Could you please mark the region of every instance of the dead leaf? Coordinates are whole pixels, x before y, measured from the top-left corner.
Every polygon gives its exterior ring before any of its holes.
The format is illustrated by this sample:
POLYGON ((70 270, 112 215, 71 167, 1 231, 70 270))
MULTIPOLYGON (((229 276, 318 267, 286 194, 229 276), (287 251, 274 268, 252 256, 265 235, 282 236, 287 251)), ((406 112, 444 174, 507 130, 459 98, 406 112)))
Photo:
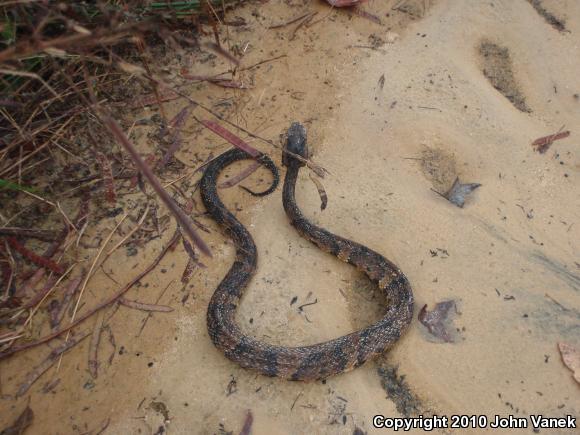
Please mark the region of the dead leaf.
POLYGON ((250 410, 248 410, 244 424, 242 430, 240 431, 240 435, 249 435, 251 432, 253 421, 253 416, 250 410))
POLYGON ((359 7, 355 7, 353 10, 353 13, 359 16, 375 23, 381 25, 382 23, 379 17, 373 14, 363 10, 359 7))
POLYGON ((466 198, 470 194, 476 189, 482 185, 478 183, 471 183, 461 184, 457 176, 451 188, 444 194, 438 193, 452 203, 458 207, 463 208, 466 198))
POLYGON ((542 154, 546 152, 550 147, 554 141, 565 138, 570 136, 570 131, 564 131, 562 132, 560 131, 552 135, 542 137, 535 140, 532 144, 536 151, 542 154))
POLYGON ((580 384, 580 350, 566 343, 559 342, 558 345, 561 355, 563 361, 566 366, 573 372, 573 376, 576 381, 580 384))
POLYGON ((201 268, 207 268, 204 264, 199 261, 199 258, 193 247, 186 238, 182 237, 182 243, 185 250, 189 256, 192 261, 194 261, 195 265, 201 268))
POLYGON ((26 408, 12 425, 0 431, 0 435, 20 435, 24 434, 26 429, 30 426, 33 420, 34 416, 33 412, 28 405, 26 408))
POLYGON ((182 284, 188 284, 196 267, 196 264, 192 258, 189 258, 188 262, 182 274, 181 280, 182 284))
POLYGON ((310 175, 309 173, 310 178, 316 186, 318 192, 321 200, 321 211, 323 211, 326 207, 328 202, 328 198, 325 190, 321 182, 310 173, 310 175))
POLYGON ((454 299, 437 303, 432 311, 427 311, 427 304, 423 306, 418 315, 418 319, 428 330, 431 334, 447 343, 454 342, 448 330, 449 324, 448 317, 450 309, 456 307, 454 299))

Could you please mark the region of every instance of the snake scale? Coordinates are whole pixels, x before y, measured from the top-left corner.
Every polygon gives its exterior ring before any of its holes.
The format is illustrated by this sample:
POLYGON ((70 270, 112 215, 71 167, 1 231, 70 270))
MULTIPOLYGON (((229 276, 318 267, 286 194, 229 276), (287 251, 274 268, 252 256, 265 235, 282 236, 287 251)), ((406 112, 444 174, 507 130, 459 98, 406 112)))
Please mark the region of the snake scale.
MULTIPOLYGON (((301 381, 320 380, 356 368, 393 345, 410 324, 413 312, 413 296, 411 287, 407 279, 397 266, 378 253, 360 244, 333 234, 326 230, 311 223, 302 213, 295 201, 295 187, 299 171, 308 157, 308 151, 305 128, 295 121, 289 128, 282 160, 287 169, 283 189, 283 205, 291 223, 303 237, 309 240, 321 249, 354 266, 368 276, 385 295, 388 302, 385 315, 375 323, 363 329, 332 340, 309 346, 289 347, 273 345, 256 339, 243 333, 235 320, 235 313, 245 289, 257 268, 257 249, 249 232, 224 205, 220 199, 216 187, 219 174, 226 167, 236 161, 253 158, 243 151, 235 148, 219 156, 207 166, 200 184, 201 196, 207 210, 213 219, 224 228, 232 239, 236 248, 236 258, 228 273, 215 290, 208 307, 207 322, 210 339, 228 358, 245 368, 257 370, 265 375, 301 381)), ((264 192, 251 194, 259 196, 266 195, 275 190, 279 181, 276 166, 266 155, 261 154, 257 159, 273 174, 274 179, 270 187, 264 192)))

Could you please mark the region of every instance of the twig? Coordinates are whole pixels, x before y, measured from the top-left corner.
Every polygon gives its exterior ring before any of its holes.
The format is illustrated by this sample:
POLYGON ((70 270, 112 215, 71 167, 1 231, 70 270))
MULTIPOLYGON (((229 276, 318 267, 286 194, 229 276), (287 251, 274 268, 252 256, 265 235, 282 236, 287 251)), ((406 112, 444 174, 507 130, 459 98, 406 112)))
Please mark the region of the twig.
POLYGON ((142 302, 127 299, 123 297, 118 300, 120 304, 133 309, 150 312, 171 312, 175 310, 172 307, 163 305, 142 303, 142 302))
POLYGON ((263 60, 247 67, 242 68, 238 71, 247 71, 253 69, 266 63, 267 63, 283 58, 288 57, 286 56, 288 55, 284 54, 275 57, 263 60))
POLYGON ((293 402, 290 410, 292 411, 299 398, 302 396, 303 392, 301 391, 297 396, 293 402))
MULTIPOLYGON (((153 316, 153 312, 149 312, 146 317, 147 318, 143 319, 142 325, 137 335, 138 337, 142 333, 149 319, 153 316)), ((169 287, 173 284, 174 280, 172 280, 163 290, 158 297, 155 303, 158 304, 161 299, 169 287)))
POLYGON ((298 17, 284 23, 279 24, 270 26, 269 25, 268 29, 276 29, 280 28, 293 24, 306 17, 312 14, 312 12, 308 12, 298 17))
POLYGON ((313 305, 318 303, 318 300, 316 299, 312 302, 306 303, 301 305, 297 308, 299 312, 300 311, 303 311, 303 308, 307 306, 313 305))

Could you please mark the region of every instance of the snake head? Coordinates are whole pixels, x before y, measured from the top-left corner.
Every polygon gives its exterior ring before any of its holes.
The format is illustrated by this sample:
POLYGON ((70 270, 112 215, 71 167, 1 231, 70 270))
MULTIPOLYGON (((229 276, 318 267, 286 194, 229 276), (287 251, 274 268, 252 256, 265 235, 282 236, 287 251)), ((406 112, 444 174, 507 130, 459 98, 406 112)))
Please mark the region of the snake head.
POLYGON ((297 164, 300 168, 306 164, 302 161, 297 159, 293 154, 303 157, 304 159, 308 159, 308 151, 306 130, 304 126, 298 122, 293 122, 289 128, 287 134, 287 138, 283 153, 282 160, 283 165, 288 167, 291 164, 297 164))

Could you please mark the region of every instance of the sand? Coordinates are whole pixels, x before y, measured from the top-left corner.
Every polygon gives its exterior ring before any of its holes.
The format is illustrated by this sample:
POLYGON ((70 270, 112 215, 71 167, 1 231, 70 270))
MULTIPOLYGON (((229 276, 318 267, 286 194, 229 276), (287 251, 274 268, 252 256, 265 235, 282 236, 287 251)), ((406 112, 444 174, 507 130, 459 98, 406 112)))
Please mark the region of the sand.
MULTIPOLYGON (((232 121, 277 142, 292 120, 306 124, 314 160, 330 172, 322 181, 330 201, 322 213, 317 191, 305 170, 298 179, 298 201, 309 218, 332 231, 373 248, 398 264, 412 283, 416 300, 414 322, 398 344, 383 357, 347 374, 314 383, 294 383, 266 377, 238 368, 211 345, 204 318, 210 296, 232 263, 233 248, 225 235, 207 218, 200 219, 212 232, 202 234, 214 253, 213 259, 202 259, 208 268, 196 270, 190 285, 182 288, 180 278, 188 258, 179 245, 129 298, 153 304, 169 284, 159 303, 174 307, 173 313, 154 313, 139 336, 145 313, 122 307, 108 323, 115 338, 115 350, 105 334, 100 350, 100 376, 93 380, 87 369, 88 340, 65 355, 58 372, 53 368, 18 401, 11 398, 27 372, 47 355, 46 347, 1 362, 1 426, 15 418, 29 402, 36 416, 27 434, 97 433, 105 424, 110 434, 239 434, 249 409, 253 415, 252 434, 319 434, 387 433, 372 427, 372 416, 471 415, 527 417, 535 413, 553 417, 580 415, 580 387, 562 363, 557 346, 558 341, 580 346, 580 188, 579 125, 580 105, 580 3, 572 0, 543 0, 543 8, 566 22, 564 31, 551 26, 528 1, 370 1, 363 9, 381 18, 382 24, 314 2, 273 1, 236 8, 228 17, 244 17, 249 25, 222 31, 222 38, 244 52, 242 66, 286 54, 243 75, 251 90, 223 89, 207 83, 188 87, 191 97, 217 107, 232 121), (455 300, 450 329, 455 342, 444 343, 429 334, 416 318, 420 308, 446 300, 455 300), (482 184, 460 209, 435 192, 448 189, 455 179, 482 184), (542 155, 531 148, 532 140, 558 131, 563 125, 572 132, 542 155), (310 11, 318 12, 308 26, 267 29, 310 11), (52 392, 42 393, 42 386, 54 379, 61 379, 52 392)), ((245 331, 270 342, 288 345, 309 344, 339 336, 369 323, 380 315, 382 299, 359 273, 306 242, 289 225, 281 205, 281 189, 264 199, 254 199, 236 187, 222 190, 222 196, 253 234, 260 254, 258 271, 239 308, 239 321, 245 331)), ((118 283, 125 283, 154 258, 171 236, 175 224, 169 221, 161 239, 153 240, 131 258, 119 249, 104 267, 118 283)), ((185 145, 177 157, 188 166, 225 151, 230 145, 188 120, 185 145)), ((220 73, 228 65, 221 57, 199 65, 198 54, 183 53, 162 67, 170 75, 187 66, 195 74, 220 73)), ((88 284, 89 299, 120 287, 101 272, 88 284)), ((145 153, 156 148, 148 125, 135 127, 132 137, 145 153)), ((252 144, 280 162, 280 150, 250 138, 252 144)), ((266 185, 269 176, 259 171, 241 184, 251 186, 266 185)), ((174 115, 186 104, 182 99, 165 104, 168 115, 174 115)), ((87 237, 106 234, 115 224, 109 219, 87 237)), ((149 118, 155 110, 128 115, 129 119, 149 118)), ((239 164, 227 172, 233 175, 248 164, 239 164)), ((534 433, 531 426, 513 433, 534 433)), ((434 432, 467 433, 449 429, 434 432)))

